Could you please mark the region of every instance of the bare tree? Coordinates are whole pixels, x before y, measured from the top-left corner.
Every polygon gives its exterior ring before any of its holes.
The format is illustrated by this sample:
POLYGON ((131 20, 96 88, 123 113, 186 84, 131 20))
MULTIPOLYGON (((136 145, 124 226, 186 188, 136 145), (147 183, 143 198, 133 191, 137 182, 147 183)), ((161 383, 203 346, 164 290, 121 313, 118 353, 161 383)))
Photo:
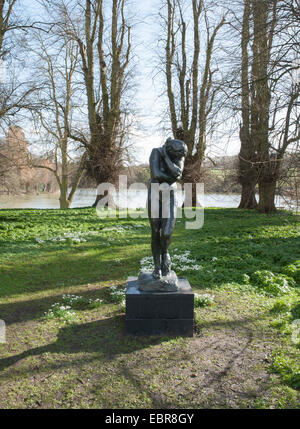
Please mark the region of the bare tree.
POLYGON ((289 207, 293 211, 299 212, 300 202, 300 159, 299 142, 293 150, 288 152, 285 157, 281 164, 279 175, 276 188, 277 194, 281 197, 281 201, 283 201, 285 207, 289 207))
MULTIPOLYGON (((181 138, 186 144, 188 149, 183 176, 183 182, 196 183, 200 180, 201 167, 205 154, 207 139, 212 123, 211 118, 213 114, 218 92, 220 88, 220 83, 216 77, 218 68, 213 59, 217 34, 225 23, 225 17, 221 16, 218 22, 212 25, 203 0, 190 0, 186 3, 176 0, 167 0, 160 14, 163 27, 167 29, 165 40, 165 56, 164 60, 167 92, 169 107, 169 116, 174 137, 181 138), (201 26, 204 26, 206 35, 203 42, 201 36, 201 26), (200 42, 205 46, 205 54, 201 57, 200 42), (192 23, 191 35, 188 30, 189 19, 192 23), (189 48, 191 43, 193 47, 189 48)), ((195 187, 194 188, 192 206, 198 205, 195 187)))
MULTIPOLYGON (((131 56, 131 28, 127 21, 125 0, 111 0, 109 10, 102 0, 87 0, 83 3, 79 3, 71 10, 64 2, 59 2, 57 6, 61 19, 61 29, 67 36, 78 44, 84 81, 85 91, 87 101, 88 121, 90 135, 89 139, 84 139, 80 133, 74 133, 71 137, 85 143, 87 151, 87 173, 96 180, 97 184, 105 182, 116 184, 118 175, 122 168, 127 130, 129 106, 123 101, 129 84, 128 68, 131 56), (84 19, 83 29, 79 23, 80 19, 77 14, 80 9, 83 13, 84 19), (108 13, 112 14, 110 21, 105 17, 108 13)), ((94 205, 103 197, 98 195, 94 205)))
POLYGON ((239 156, 239 163, 240 181, 242 185, 242 196, 239 208, 256 208, 262 212, 269 213, 275 211, 275 199, 277 182, 281 176, 281 167, 285 154, 294 147, 299 137, 297 106, 299 93, 299 83, 293 79, 293 75, 299 68, 299 51, 297 47, 297 29, 299 22, 295 14, 295 1, 285 2, 278 0, 243 0, 243 17, 241 25, 241 112, 242 120, 240 131, 241 150, 239 156), (259 192, 259 201, 257 205, 255 193, 257 183, 259 192))
POLYGON ((14 15, 14 11, 18 0, 0 0, 0 68, 1 66, 0 75, 0 120, 2 120, 9 115, 14 115, 26 102, 26 97, 30 92, 30 90, 20 95, 19 90, 21 85, 10 79, 9 84, 7 81, 7 67, 5 62, 9 55, 11 50, 11 39, 9 36, 17 26, 14 15))
POLYGON ((34 111, 36 121, 46 141, 50 147, 44 157, 52 162, 48 163, 41 162, 36 157, 32 157, 32 165, 37 168, 47 169, 54 174, 60 190, 60 209, 69 209, 85 167, 87 155, 85 148, 82 148, 82 144, 74 143, 70 137, 79 100, 78 86, 75 75, 77 70, 79 55, 79 50, 75 41, 64 38, 55 39, 53 35, 44 40, 38 32, 34 59, 36 64, 35 68, 42 87, 38 94, 40 104, 46 108, 34 111), (70 165, 74 165, 72 155, 81 152, 75 173, 70 165), (74 178, 70 191, 69 190, 71 174, 74 178))
POLYGON ((8 32, 13 30, 15 28, 15 24, 16 23, 12 22, 12 19, 14 8, 16 4, 16 0, 0 0, 0 59, 2 59, 8 52, 9 46, 5 47, 5 39, 8 32))
POLYGON ((20 53, 24 46, 21 47, 21 40, 20 33, 24 36, 34 28, 38 28, 42 31, 48 31, 52 24, 48 23, 47 25, 27 19, 23 17, 20 8, 22 5, 20 0, 0 0, 0 126, 4 121, 9 122, 10 119, 15 117, 18 113, 24 109, 29 110, 35 107, 30 99, 36 88, 36 84, 31 83, 27 80, 20 77, 21 71, 17 66, 18 61, 12 56, 16 57, 16 52, 20 53))
POLYGON ((249 70, 249 56, 248 51, 250 40, 250 27, 251 5, 251 0, 244 0, 244 7, 241 38, 241 84, 242 88, 241 101, 242 106, 241 107, 242 123, 240 127, 240 135, 241 147, 239 155, 239 179, 242 186, 242 193, 239 208, 248 209, 257 208, 257 203, 255 194, 255 190, 257 182, 257 171, 255 161, 255 148, 254 141, 251 135, 251 112, 252 102, 250 89, 249 70))
POLYGON ((256 148, 258 173, 259 196, 258 211, 268 213, 276 211, 275 202, 276 187, 283 159, 289 147, 299 140, 299 114, 297 107, 299 96, 299 81, 292 78, 293 71, 299 69, 299 64, 295 64, 295 56, 286 42, 294 38, 296 27, 291 15, 286 16, 286 12, 281 9, 282 2, 278 0, 268 0, 261 1, 253 0, 253 25, 254 31, 253 54, 253 73, 252 80, 253 92, 252 133, 256 148))

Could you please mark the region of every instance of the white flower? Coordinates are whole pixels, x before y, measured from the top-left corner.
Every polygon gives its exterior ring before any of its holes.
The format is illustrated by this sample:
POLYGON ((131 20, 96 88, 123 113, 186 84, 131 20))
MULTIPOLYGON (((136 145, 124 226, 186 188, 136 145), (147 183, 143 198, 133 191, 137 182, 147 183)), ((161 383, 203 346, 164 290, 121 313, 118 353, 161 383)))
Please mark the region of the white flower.
MULTIPOLYGON (((172 266, 175 270, 177 269, 181 271, 198 271, 202 269, 202 266, 197 264, 195 259, 191 258, 190 253, 190 251, 184 251, 184 252, 180 254, 176 254, 171 257, 172 262, 172 266)), ((152 257, 144 257, 140 262, 141 267, 142 269, 151 270, 154 268, 153 261, 152 257)))

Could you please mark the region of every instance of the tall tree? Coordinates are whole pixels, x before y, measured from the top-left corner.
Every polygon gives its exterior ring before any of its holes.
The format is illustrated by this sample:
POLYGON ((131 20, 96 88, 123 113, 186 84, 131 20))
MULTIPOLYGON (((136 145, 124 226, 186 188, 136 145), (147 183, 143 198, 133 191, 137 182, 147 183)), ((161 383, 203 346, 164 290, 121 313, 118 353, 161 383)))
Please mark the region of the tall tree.
POLYGON ((289 45, 289 41, 294 40, 299 24, 295 22, 292 13, 286 14, 286 5, 279 0, 253 0, 253 30, 254 28, 252 77, 253 93, 252 132, 256 147, 258 172, 259 197, 258 210, 265 213, 270 213, 276 211, 275 202, 276 186, 279 178, 281 165, 285 155, 291 145, 299 140, 299 121, 300 117, 297 108, 299 97, 299 80, 293 79, 292 75, 295 70, 299 69, 299 64, 295 63, 295 51, 289 45))
MULTIPOLYGON (((185 163, 182 181, 186 183, 196 183, 200 181, 201 167, 205 154, 210 117, 214 111, 216 97, 221 85, 215 79, 218 69, 214 64, 213 58, 217 34, 225 22, 224 15, 213 27, 209 21, 209 17, 203 0, 189 0, 185 12, 183 2, 176 0, 167 0, 166 7, 166 13, 161 13, 162 22, 166 25, 167 31, 165 42, 165 73, 171 126, 174 137, 182 138, 188 147, 188 152, 185 163), (202 42, 205 47, 205 54, 200 58, 201 24, 205 26, 206 40, 202 42), (188 34, 188 21, 191 17, 192 24, 192 34, 188 34), (194 48, 189 49, 191 38, 194 48), (192 16, 184 15, 191 10, 192 16), (203 66, 199 61, 203 59, 203 66)), ((192 206, 198 205, 195 186, 193 188, 192 206)))
POLYGON ((241 208, 257 208, 260 212, 270 213, 276 211, 275 202, 276 188, 283 159, 287 152, 299 138, 299 116, 297 112, 297 102, 299 95, 299 82, 294 81, 292 75, 300 67, 297 63, 296 32, 299 22, 295 13, 294 2, 285 3, 280 0, 244 0, 244 9, 241 39, 242 55, 241 80, 242 91, 241 100, 242 122, 240 132, 241 148, 239 156, 240 176, 242 188, 241 208), (257 205, 255 195, 255 187, 258 183, 259 201, 257 205))
POLYGON ((54 174, 60 190, 60 208, 65 209, 69 208, 86 165, 87 152, 81 145, 75 144, 70 137, 73 128, 73 124, 77 118, 75 110, 80 98, 76 78, 76 74, 79 54, 76 42, 62 37, 56 42, 53 36, 44 40, 39 32, 37 38, 37 46, 34 52, 35 67, 33 66, 42 84, 38 95, 40 104, 45 107, 34 112, 41 132, 49 146, 46 155, 47 159, 51 160, 51 163, 40 162, 33 156, 32 163, 34 167, 46 169, 54 174), (78 158, 78 152, 81 152, 75 171, 72 157, 74 153, 78 158), (71 175, 75 178, 70 188, 70 179, 71 175))
MULTIPOLYGON (((84 5, 80 4, 84 11, 84 27, 82 32, 78 28, 74 11, 69 10, 67 6, 60 7, 61 15, 64 19, 63 28, 67 35, 78 43, 84 80, 87 102, 88 118, 90 137, 85 143, 87 151, 87 171, 95 179, 98 185, 104 182, 116 184, 123 160, 126 134, 126 117, 128 110, 124 102, 125 93, 128 86, 127 71, 130 60, 131 50, 131 28, 127 21, 125 10, 125 0, 111 0, 110 5, 111 20, 105 17, 108 12, 104 7, 104 0, 86 0, 84 5)), ((98 195, 94 205, 103 197, 98 195)), ((81 136, 72 135, 74 138, 78 137, 82 140, 81 136)))
POLYGON ((269 157, 269 129, 271 98, 271 94, 269 84, 269 76, 271 55, 276 21, 276 14, 277 0, 252 0, 253 26, 253 45, 252 74, 251 78, 252 104, 251 120, 252 138, 255 143, 255 148, 257 155, 258 176, 259 190, 259 203, 258 208, 261 209, 262 201, 262 195, 265 194, 263 198, 269 198, 271 205, 267 211, 271 211, 275 210, 274 200, 275 196, 275 188, 271 189, 267 184, 269 182, 267 169, 263 167, 264 162, 268 163, 269 157), (271 10, 269 6, 273 6, 271 10))
POLYGON ((241 147, 239 155, 239 178, 242 188, 241 199, 239 208, 248 209, 257 208, 257 203, 255 194, 255 190, 257 182, 257 170, 255 162, 255 145, 251 133, 251 97, 249 75, 249 56, 248 52, 250 40, 250 28, 251 6, 251 0, 244 0, 244 8, 242 24, 241 41, 241 84, 242 88, 241 101, 241 105, 242 123, 240 127, 240 137, 241 147))

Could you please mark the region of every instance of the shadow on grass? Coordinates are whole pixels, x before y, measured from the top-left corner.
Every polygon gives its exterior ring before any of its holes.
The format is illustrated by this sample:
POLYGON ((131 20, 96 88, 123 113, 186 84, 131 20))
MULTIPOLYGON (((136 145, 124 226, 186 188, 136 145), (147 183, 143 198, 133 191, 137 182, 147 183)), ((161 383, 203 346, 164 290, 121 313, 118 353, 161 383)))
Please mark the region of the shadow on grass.
MULTIPOLYGON (((125 316, 119 315, 102 320, 76 325, 71 325, 61 328, 56 341, 47 345, 31 349, 7 358, 0 359, 0 371, 26 358, 36 356, 40 356, 45 353, 69 355, 86 353, 93 354, 92 358, 87 357, 82 360, 82 362, 98 359, 112 360, 115 356, 123 354, 129 354, 138 350, 159 344, 170 339, 167 337, 160 337, 156 336, 150 337, 137 337, 126 336, 124 332, 125 324, 125 316)), ((72 364, 77 365, 80 363, 80 359, 76 359, 72 364)), ((59 367, 64 366, 60 361, 59 367)), ((66 362, 67 366, 71 362, 66 362)))
MULTIPOLYGON (((168 355, 160 364, 156 359, 156 353, 149 362, 144 356, 141 361, 134 356, 132 362, 129 355, 137 351, 161 345, 165 342, 170 341, 171 337, 133 337, 124 335, 124 316, 119 315, 103 320, 95 321, 79 325, 68 326, 61 329, 55 342, 28 350, 16 355, 0 360, 0 372, 5 371, 0 376, 3 381, 18 379, 34 374, 35 380, 43 380, 49 378, 58 371, 74 368, 78 376, 80 376, 80 368, 88 364, 100 366, 105 368, 105 362, 109 362, 121 357, 114 368, 116 379, 119 375, 126 378, 136 390, 138 396, 146 396, 151 399, 151 408, 173 408, 184 404, 185 409, 189 407, 188 399, 184 397, 191 394, 183 391, 184 396, 173 399, 168 398, 164 393, 164 389, 157 388, 153 390, 149 383, 145 381, 143 370, 146 364, 148 369, 153 370, 153 365, 162 365, 161 371, 168 371, 174 362, 174 368, 180 368, 180 362, 185 363, 191 358, 190 352, 178 344, 168 350, 168 355), (39 361, 23 362, 26 358, 40 358, 39 361), (42 355, 52 354, 49 360, 42 355), (9 368, 8 372, 4 370, 9 368)), ((236 364, 237 360, 242 360, 257 335, 250 331, 241 344, 234 347, 231 352, 228 348, 228 353, 221 368, 209 367, 205 370, 205 376, 201 382, 199 388, 204 388, 212 386, 218 391, 222 385, 224 379, 236 364)), ((230 328, 234 334, 236 328, 241 328, 257 319, 250 317, 231 321, 218 321, 217 325, 225 328, 230 328)), ((212 335, 208 341, 204 336, 203 347, 216 347, 218 340, 212 335)), ((109 379, 105 382, 105 371, 98 380, 102 387, 104 382, 110 383, 109 379)), ((228 345, 232 346, 235 337, 230 337, 228 345)), ((201 369, 195 367, 194 371, 201 373, 201 369)), ((202 351, 197 346, 194 351, 202 351)), ((98 382, 94 386, 97 392, 98 382)), ((199 336, 197 345, 202 340, 199 336)), ((216 326, 213 321, 211 327, 216 326)), ((195 391, 195 395, 199 393, 195 391)))
MULTIPOLYGON (((45 353, 62 354, 69 355, 81 353, 95 353, 95 360, 97 356, 111 361, 116 355, 128 354, 151 346, 160 344, 173 338, 172 336, 140 336, 138 337, 125 335, 125 315, 118 315, 116 316, 83 324, 69 325, 60 329, 57 340, 53 343, 31 349, 7 358, 0 359, 0 371, 10 366, 21 360, 31 356, 40 356, 45 353)), ((213 321, 206 323, 201 323, 200 329, 204 328, 218 327, 234 329, 241 327, 246 328, 248 324, 266 317, 267 313, 257 317, 243 317, 235 320, 213 321)), ((247 329, 252 341, 253 339, 253 329, 247 329)), ((76 359, 76 363, 80 362, 76 359)))

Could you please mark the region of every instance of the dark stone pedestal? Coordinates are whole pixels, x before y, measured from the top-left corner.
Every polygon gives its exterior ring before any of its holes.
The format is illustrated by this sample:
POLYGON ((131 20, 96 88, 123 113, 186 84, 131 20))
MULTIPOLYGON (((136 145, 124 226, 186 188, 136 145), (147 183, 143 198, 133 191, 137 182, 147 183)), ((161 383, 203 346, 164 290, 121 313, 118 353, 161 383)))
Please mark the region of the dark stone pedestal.
POLYGON ((152 292, 146 291, 140 291, 138 288, 138 282, 136 277, 129 277, 127 282, 126 301, 126 334, 133 335, 163 335, 186 336, 193 337, 194 305, 194 294, 188 281, 186 278, 179 278, 179 290, 175 292, 164 292, 156 291, 152 292))

